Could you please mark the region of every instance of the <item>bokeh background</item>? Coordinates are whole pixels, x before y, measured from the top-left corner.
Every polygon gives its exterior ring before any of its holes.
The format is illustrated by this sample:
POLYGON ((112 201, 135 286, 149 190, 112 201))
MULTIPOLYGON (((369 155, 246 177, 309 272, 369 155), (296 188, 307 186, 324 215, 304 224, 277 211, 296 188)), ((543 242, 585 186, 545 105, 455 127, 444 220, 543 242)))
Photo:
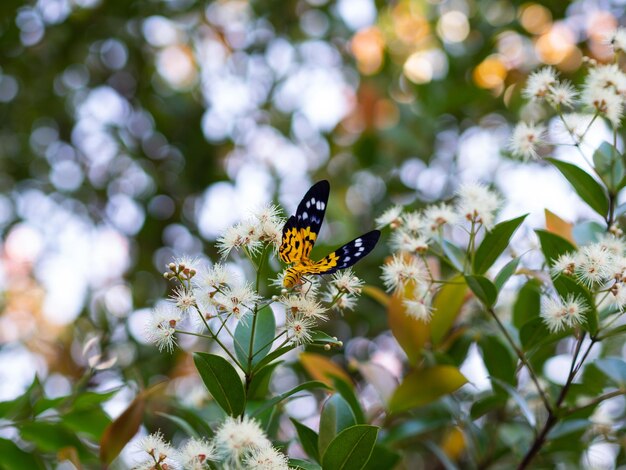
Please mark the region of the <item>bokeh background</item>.
MULTIPOLYGON (((138 390, 165 377, 177 378, 172 392, 193 401, 196 388, 188 356, 158 354, 146 341, 143 327, 151 305, 168 294, 161 274, 172 256, 188 255, 217 259, 213 243, 223 229, 263 203, 277 201, 289 214, 312 182, 325 177, 332 183, 331 201, 320 244, 328 249, 370 228, 375 217, 394 202, 419 207, 433 201, 450 199, 460 183, 477 180, 494 185, 506 198, 502 219, 530 211, 529 226, 542 226, 546 207, 567 220, 592 217, 557 172, 541 163, 513 160, 506 149, 512 126, 520 118, 540 120, 539 110, 524 103, 520 93, 528 73, 543 64, 553 65, 566 77, 579 83, 584 55, 605 61, 610 53, 603 36, 624 21, 625 0, 540 1, 469 0, 338 0, 199 1, 193 0, 3 0, 0 4, 0 228, 3 242, 0 257, 0 401, 20 396, 38 374, 48 397, 68 394, 89 368, 92 388, 121 389, 105 407, 110 417, 118 416, 138 390)), ((327 330, 356 344, 378 336, 387 328, 383 312, 365 298, 354 316, 334 319, 327 330)), ((387 250, 383 246, 357 267, 357 274, 374 283, 387 250)), ((596 122, 592 147, 605 139, 604 123, 596 122)), ((566 148, 557 148, 558 157, 585 163, 566 148)), ((474 382, 481 380, 479 357, 473 357, 475 371, 474 382)))

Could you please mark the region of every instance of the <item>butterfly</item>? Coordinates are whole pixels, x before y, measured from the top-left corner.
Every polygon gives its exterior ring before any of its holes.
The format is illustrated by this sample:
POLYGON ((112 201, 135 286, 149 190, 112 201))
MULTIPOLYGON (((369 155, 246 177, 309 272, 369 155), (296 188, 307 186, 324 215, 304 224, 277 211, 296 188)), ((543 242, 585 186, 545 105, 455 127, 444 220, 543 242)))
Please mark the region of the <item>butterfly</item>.
POLYGON ((309 256, 319 233, 324 217, 330 189, 329 181, 323 180, 314 184, 307 192, 298 206, 296 214, 291 216, 284 225, 279 255, 282 261, 293 265, 286 270, 283 283, 287 289, 301 283, 302 276, 316 274, 314 275, 330 274, 353 265, 372 251, 380 237, 380 231, 376 230, 371 231, 355 239, 318 261, 311 260, 309 256))

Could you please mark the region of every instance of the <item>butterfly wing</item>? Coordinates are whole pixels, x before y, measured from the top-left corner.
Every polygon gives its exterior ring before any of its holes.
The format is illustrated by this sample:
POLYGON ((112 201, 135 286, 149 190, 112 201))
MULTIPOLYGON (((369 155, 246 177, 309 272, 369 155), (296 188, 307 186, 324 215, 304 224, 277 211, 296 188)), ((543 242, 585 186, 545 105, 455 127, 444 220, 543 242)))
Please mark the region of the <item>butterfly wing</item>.
POLYGON ((303 258, 308 259, 308 258, 316 240, 322 225, 329 196, 330 186, 328 180, 322 180, 313 185, 307 192, 298 206, 295 217, 298 225, 303 246, 302 253, 303 258))
POLYGON ((296 216, 291 216, 284 225, 281 245, 279 249, 279 255, 282 261, 286 263, 293 263, 302 259, 303 247, 302 238, 300 234, 300 229, 298 226, 296 216))
POLYGON ((303 274, 331 274, 338 270, 347 268, 353 265, 372 251, 378 242, 380 235, 380 231, 374 230, 363 235, 351 241, 335 251, 326 256, 326 257, 303 270, 303 274))

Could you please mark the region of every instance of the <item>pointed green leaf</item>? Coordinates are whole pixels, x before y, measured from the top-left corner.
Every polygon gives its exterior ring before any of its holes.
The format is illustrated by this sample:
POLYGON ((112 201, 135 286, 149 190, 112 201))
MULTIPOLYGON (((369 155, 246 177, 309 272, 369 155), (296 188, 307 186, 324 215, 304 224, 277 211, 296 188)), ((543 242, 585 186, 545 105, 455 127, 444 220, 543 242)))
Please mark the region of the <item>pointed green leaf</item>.
POLYGON ((269 391, 269 386, 274 370, 284 361, 277 361, 263 367, 256 372, 253 377, 248 388, 248 399, 257 400, 263 400, 269 391))
POLYGON ((332 376, 333 387, 346 401, 350 405, 356 420, 356 424, 365 424, 365 417, 357 396, 354 391, 353 386, 348 384, 340 377, 332 376))
POLYGON ((540 313, 541 303, 541 282, 536 279, 531 279, 523 285, 519 291, 517 298, 513 307, 513 325, 518 329, 531 320, 538 317, 540 313))
POLYGON ((490 375, 508 383, 514 385, 516 381, 516 376, 517 360, 513 355, 509 348, 498 338, 494 336, 485 336, 480 339, 479 344, 485 365, 490 375))
POLYGON ((403 380, 394 393, 390 401, 389 408, 391 412, 395 413, 407 410, 428 404, 442 397, 455 391, 468 381, 456 367, 448 365, 438 365, 429 368, 413 370, 406 375, 403 380))
MULTIPOLYGON (((276 329, 275 318, 271 308, 267 307, 257 311, 257 319, 254 334, 252 353, 252 367, 258 365, 261 360, 270 352, 276 329)), ((235 353, 240 363, 247 368, 253 321, 253 313, 248 313, 240 319, 235 330, 235 353)))
POLYGON ((450 278, 448 283, 442 285, 435 296, 433 303, 433 316, 430 322, 431 333, 431 337, 433 344, 438 345, 443 341, 455 322, 465 302, 465 298, 468 291, 464 278, 460 275, 450 278))
POLYGON ((607 216, 609 205, 608 198, 605 189, 590 175, 576 165, 555 159, 549 158, 546 160, 552 163, 563 175, 570 183, 577 194, 594 210, 603 217, 607 216))
POLYGON ((551 267, 554 261, 560 256, 567 253, 572 253, 576 251, 576 247, 572 243, 556 234, 543 230, 534 230, 540 241, 542 251, 546 260, 551 267))
POLYGON ((318 446, 320 456, 324 461, 324 454, 331 441, 343 430, 356 424, 356 420, 350 406, 342 396, 338 394, 334 394, 326 400, 321 411, 320 420, 318 446))
POLYGON ((294 426, 298 435, 299 440, 302 447, 309 457, 313 459, 317 462, 321 461, 319 457, 318 442, 319 436, 315 431, 304 425, 299 422, 293 418, 290 419, 294 426))
POLYGON ((498 291, 502 289, 506 282, 514 275, 517 270, 518 266, 520 262, 520 258, 518 257, 511 260, 499 271, 494 280, 494 284, 498 290, 498 291))
POLYGON ((608 357, 601 359, 597 359, 592 363, 615 383, 618 387, 626 388, 626 363, 621 358, 613 357, 608 357))
POLYGON ((608 142, 604 142, 594 151, 593 158, 595 169, 606 186, 614 193, 618 191, 626 174, 622 156, 616 148, 608 142))
POLYGON ((483 276, 478 275, 474 276, 465 276, 465 279, 469 287, 476 296, 487 308, 491 307, 496 303, 498 294, 497 288, 490 280, 483 276))
POLYGON ((197 352, 193 356, 196 367, 206 387, 215 400, 225 412, 231 416, 238 416, 243 413, 245 404, 245 396, 242 382, 237 372, 231 364, 223 357, 212 354, 197 352))
POLYGON ((330 470, 360 470, 364 468, 369 460, 375 445, 378 433, 378 428, 370 425, 356 425, 345 429, 335 437, 329 445, 327 450, 323 457, 323 468, 330 470))
POLYGON ((517 218, 501 222, 493 227, 493 229, 487 233, 476 251, 474 259, 474 274, 484 274, 493 264, 496 260, 508 246, 511 238, 514 233, 528 215, 524 215, 517 218))

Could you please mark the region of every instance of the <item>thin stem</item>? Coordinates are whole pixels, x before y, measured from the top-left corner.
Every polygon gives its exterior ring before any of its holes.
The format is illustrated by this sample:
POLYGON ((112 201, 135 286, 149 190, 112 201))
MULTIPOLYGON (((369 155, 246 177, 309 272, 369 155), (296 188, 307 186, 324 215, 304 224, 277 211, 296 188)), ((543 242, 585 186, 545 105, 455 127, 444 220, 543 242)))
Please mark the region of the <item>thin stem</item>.
POLYGON ((565 417, 587 408, 593 407, 602 402, 608 399, 623 395, 626 395, 626 389, 619 389, 614 391, 607 393, 596 398, 583 405, 577 407, 571 408, 563 412, 560 416, 565 417))
POLYGON ((513 349, 521 362, 522 362, 529 372, 530 377, 534 384, 546 409, 551 413, 552 407, 544 391, 540 385, 537 377, 532 367, 524 354, 515 342, 492 308, 488 308, 488 311, 495 320, 498 326, 513 349))
POLYGON ((287 333, 286 329, 285 331, 284 331, 278 335, 261 347, 254 353, 252 357, 254 358, 255 357, 264 350, 267 346, 271 345, 279 338, 287 333))
POLYGON ((199 315, 202 321, 210 334, 212 339, 216 342, 241 370, 245 372, 245 370, 241 364, 236 358, 229 350, 213 332, 208 323, 206 319, 202 313, 196 304, 195 308, 199 315))

